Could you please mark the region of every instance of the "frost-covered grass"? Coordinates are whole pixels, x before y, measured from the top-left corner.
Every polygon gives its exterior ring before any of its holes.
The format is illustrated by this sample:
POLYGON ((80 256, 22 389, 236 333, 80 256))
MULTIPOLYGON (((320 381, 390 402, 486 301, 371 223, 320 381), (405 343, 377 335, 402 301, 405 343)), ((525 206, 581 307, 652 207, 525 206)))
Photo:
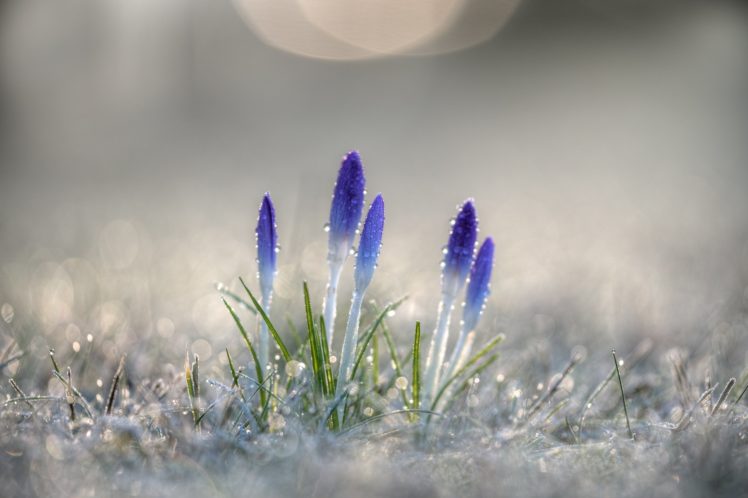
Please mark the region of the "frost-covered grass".
MULTIPOLYGON (((32 379, 18 378, 13 388, 8 384, 1 412, 2 496, 176 496, 186 493, 201 496, 612 496, 739 496, 747 484, 748 453, 744 374, 731 390, 729 380, 709 376, 702 366, 710 359, 684 356, 684 351, 664 351, 646 341, 620 359, 620 384, 610 355, 596 354, 594 360, 575 350, 565 365, 552 366, 537 360, 535 347, 507 350, 493 368, 463 381, 448 405, 425 426, 424 417, 414 418, 396 385, 400 372, 408 378, 407 347, 396 347, 400 365, 394 368, 384 354, 378 359, 379 382, 372 381, 373 363, 366 365, 362 389, 352 397, 347 421, 338 430, 332 427, 322 396, 317 390, 312 369, 300 369, 294 361, 276 360, 282 373, 269 383, 264 403, 250 373, 237 365, 247 363, 249 352, 235 351, 230 367, 218 378, 200 376, 198 361, 169 377, 151 377, 148 372, 115 371, 102 387, 76 383, 77 362, 69 385, 65 356, 49 362, 50 381, 62 385, 61 395, 24 390, 32 379), (629 437, 619 386, 624 388, 633 438, 629 437), (116 385, 109 415, 111 385, 116 385)), ((386 312, 374 336, 385 343, 386 312)), ((12 348, 4 353, 3 362, 15 355, 12 348)), ((383 314, 367 313, 375 323, 383 314)))

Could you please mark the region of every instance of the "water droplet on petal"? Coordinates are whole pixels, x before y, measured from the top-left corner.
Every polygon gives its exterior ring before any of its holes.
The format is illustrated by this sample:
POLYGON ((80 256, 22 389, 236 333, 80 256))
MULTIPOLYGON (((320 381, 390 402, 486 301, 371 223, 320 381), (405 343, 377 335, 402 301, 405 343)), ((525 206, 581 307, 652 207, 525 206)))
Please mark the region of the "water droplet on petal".
POLYGON ((329 232, 330 230, 330 223, 326 223, 323 225, 323 229, 325 232, 329 232))

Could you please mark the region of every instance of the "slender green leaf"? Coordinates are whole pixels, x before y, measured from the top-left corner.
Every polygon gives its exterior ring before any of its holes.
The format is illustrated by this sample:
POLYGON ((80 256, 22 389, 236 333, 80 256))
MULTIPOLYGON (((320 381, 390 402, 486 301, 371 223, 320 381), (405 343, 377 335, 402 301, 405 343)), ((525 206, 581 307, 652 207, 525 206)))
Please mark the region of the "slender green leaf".
MULTIPOLYGON (((479 351, 468 360, 469 361, 443 383, 432 403, 431 410, 435 410, 440 399, 452 383, 466 372, 484 356, 486 355, 498 345, 504 339, 504 334, 500 334, 490 341, 479 351)), ((494 361, 497 355, 494 355, 494 361)))
MULTIPOLYGON (((222 300, 235 322, 239 331, 243 338, 247 347, 251 354, 255 367, 255 373, 259 384, 263 384, 263 377, 262 368, 255 350, 244 327, 236 313, 226 300, 222 298, 222 300)), ((265 404, 265 395, 264 391, 260 391, 261 400, 261 404, 265 404)))
POLYGON ((411 384, 412 388, 412 408, 417 411, 420 407, 420 346, 421 328, 421 324, 417 320, 415 328, 413 349, 412 360, 413 358, 412 375, 412 380, 411 384))
POLYGON ((304 281, 303 286, 307 327, 313 373, 316 380, 316 387, 322 395, 327 396, 327 392, 325 380, 324 366, 322 357, 323 355, 315 328, 308 287, 307 283, 304 281))
POLYGON ((291 361, 292 358, 289 352, 277 331, 273 325, 265 311, 246 285, 241 277, 240 282, 249 296, 252 302, 264 321, 267 327, 277 344, 286 362, 291 361))

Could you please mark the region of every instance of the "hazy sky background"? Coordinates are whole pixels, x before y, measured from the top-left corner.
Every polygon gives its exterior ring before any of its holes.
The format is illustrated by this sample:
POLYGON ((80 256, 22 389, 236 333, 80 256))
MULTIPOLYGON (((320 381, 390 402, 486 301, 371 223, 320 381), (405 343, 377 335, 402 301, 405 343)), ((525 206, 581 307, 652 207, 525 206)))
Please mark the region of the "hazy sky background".
POLYGON ((373 296, 383 301, 411 294, 401 318, 432 323, 438 299, 439 259, 457 203, 475 197, 483 236, 492 235, 497 243, 495 277, 484 334, 499 328, 519 343, 538 334, 607 348, 648 334, 680 345, 720 327, 745 336, 748 281, 748 13, 742 3, 721 1, 523 1, 494 38, 470 49, 433 56, 396 56, 354 61, 321 60, 281 51, 262 42, 229 1, 71 0, 7 0, 0 2, 0 302, 13 306, 16 323, 33 313, 35 326, 57 347, 96 333, 112 351, 148 346, 142 338, 220 351, 235 334, 211 284, 254 274, 253 226, 262 192, 270 191, 276 203, 281 243, 278 310, 299 301, 301 277, 321 296, 326 276, 324 231, 333 180, 342 154, 353 147, 362 151, 370 195, 383 192, 387 211, 385 242, 373 296))

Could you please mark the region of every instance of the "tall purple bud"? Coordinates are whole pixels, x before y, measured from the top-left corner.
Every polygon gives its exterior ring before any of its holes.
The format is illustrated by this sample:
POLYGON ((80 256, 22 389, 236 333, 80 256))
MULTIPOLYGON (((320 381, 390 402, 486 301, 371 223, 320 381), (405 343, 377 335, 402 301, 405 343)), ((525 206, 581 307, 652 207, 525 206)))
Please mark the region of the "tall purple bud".
MULTIPOLYGON (((272 299, 273 283, 277 268, 277 255, 278 241, 275 210, 269 193, 265 193, 259 209, 258 223, 255 232, 256 236, 258 271, 261 294, 261 304, 264 309, 269 312, 272 299)), ((265 323, 261 320, 259 328, 259 360, 263 371, 267 368, 269 357, 269 334, 265 323)))
POLYGON ((277 271, 277 246, 278 240, 274 206, 269 193, 265 193, 259 211, 258 221, 256 229, 257 256, 260 286, 263 298, 271 294, 274 278, 277 271))
POLYGON ((432 338, 426 363, 424 396, 422 400, 423 406, 430 408, 430 404, 436 394, 442 367, 444 363, 449 333, 449 326, 452 309, 457 295, 464 285, 472 263, 477 236, 477 221, 475 208, 472 200, 468 199, 461 207, 459 213, 452 223, 452 228, 442 264, 442 294, 439 306, 436 329, 432 338))
POLYGON ((363 209, 365 190, 365 179, 361 159, 358 151, 352 151, 344 156, 334 189, 330 213, 328 251, 329 277, 324 305, 324 317, 326 325, 328 344, 332 344, 335 323, 337 292, 337 288, 343 266, 351 250, 363 209))
POLYGON ((475 329, 486 301, 490 293, 490 283, 493 266, 494 248, 494 244, 492 239, 489 237, 485 239, 478 252, 470 272, 470 277, 466 292, 465 305, 463 311, 463 329, 468 332, 475 329))
POLYGON ((357 292, 363 292, 369 285, 372 279, 380 251, 384 225, 384 203, 381 194, 378 194, 373 201, 366 217, 360 239, 356 262, 355 273, 355 288, 357 292))
POLYGON ((329 227, 328 259, 332 262, 344 261, 347 257, 353 244, 354 237, 360 221, 364 205, 365 185, 365 179, 361 159, 358 151, 352 151, 344 156, 338 175, 331 204, 329 227))
POLYGON ((470 269, 474 254, 477 237, 477 227, 478 223, 473 202, 470 198, 462 206, 453 224, 443 262, 442 283, 443 292, 452 295, 456 295, 464 284, 470 269))
MULTIPOLYGON (((358 335, 360 315, 365 292, 372 279, 380 251, 384 225, 384 203, 381 195, 377 195, 370 207, 361 233, 354 275, 355 285, 344 338, 342 347, 336 392, 336 397, 341 397, 351 377, 356 345, 358 344, 358 335)), ((338 408, 339 417, 343 417, 344 405, 340 404, 338 408)))

